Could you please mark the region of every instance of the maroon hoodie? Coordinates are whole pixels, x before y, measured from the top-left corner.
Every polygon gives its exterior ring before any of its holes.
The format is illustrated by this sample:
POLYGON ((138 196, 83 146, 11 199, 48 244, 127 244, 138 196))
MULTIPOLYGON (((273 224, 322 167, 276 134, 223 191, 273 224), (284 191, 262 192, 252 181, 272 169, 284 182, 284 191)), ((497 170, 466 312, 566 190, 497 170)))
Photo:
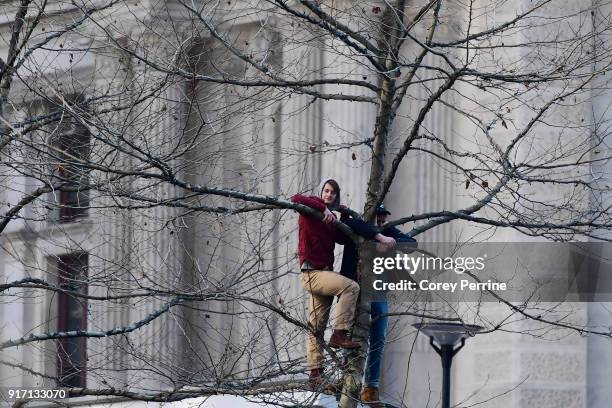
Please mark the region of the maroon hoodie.
MULTIPOLYGON (((336 228, 333 223, 325 224, 320 219, 300 214, 298 222, 299 230, 298 257, 299 255, 300 264, 307 260, 315 269, 323 269, 332 270, 334 262, 334 247, 336 241, 340 242, 342 239, 342 235, 336 228)), ((325 210, 326 206, 323 200, 316 196, 306 196, 297 194, 291 197, 291 201, 297 204, 301 204, 322 212, 325 210)))

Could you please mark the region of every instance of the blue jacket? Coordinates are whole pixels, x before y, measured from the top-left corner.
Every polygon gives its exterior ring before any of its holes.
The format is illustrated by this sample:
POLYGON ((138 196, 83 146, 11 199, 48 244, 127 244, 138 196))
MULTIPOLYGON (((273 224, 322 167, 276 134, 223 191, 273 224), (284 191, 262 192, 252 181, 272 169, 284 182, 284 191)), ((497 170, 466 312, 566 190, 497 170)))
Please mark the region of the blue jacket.
MULTIPOLYGON (((358 257, 357 245, 348 237, 338 243, 344 244, 344 249, 340 273, 344 276, 356 281, 358 281, 357 273, 358 257)), ((346 224, 357 234, 362 236, 367 239, 372 240, 379 231, 372 225, 362 220, 342 215, 341 221, 346 224)), ((399 243, 417 242, 415 239, 403 233, 395 227, 389 227, 380 231, 381 234, 394 238, 399 243)))

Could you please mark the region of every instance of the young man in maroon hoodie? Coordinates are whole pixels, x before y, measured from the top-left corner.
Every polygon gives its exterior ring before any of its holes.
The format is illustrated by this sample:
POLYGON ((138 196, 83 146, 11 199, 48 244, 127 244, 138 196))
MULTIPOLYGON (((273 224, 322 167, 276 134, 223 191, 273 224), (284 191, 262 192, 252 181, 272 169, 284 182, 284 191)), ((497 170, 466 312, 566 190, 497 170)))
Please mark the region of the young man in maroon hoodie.
MULTIPOLYGON (((349 349, 359 348, 360 344, 352 341, 348 333, 354 321, 355 310, 359 292, 359 286, 356 282, 333 271, 335 241, 343 242, 344 238, 333 223, 336 218, 332 212, 340 207, 340 186, 334 179, 324 179, 320 187, 319 196, 296 195, 291 198, 292 202, 304 205, 324 213, 324 219, 300 215, 298 223, 299 229, 298 254, 302 271, 301 278, 302 287, 311 294, 309 305, 309 325, 313 332, 307 338, 307 357, 310 374, 310 384, 315 387, 323 385, 322 371, 323 353, 323 336, 329 317, 329 311, 335 296, 339 296, 333 333, 329 342, 329 347, 349 349)), ((391 238, 378 234, 375 238, 384 244, 392 245, 396 242, 391 238)))

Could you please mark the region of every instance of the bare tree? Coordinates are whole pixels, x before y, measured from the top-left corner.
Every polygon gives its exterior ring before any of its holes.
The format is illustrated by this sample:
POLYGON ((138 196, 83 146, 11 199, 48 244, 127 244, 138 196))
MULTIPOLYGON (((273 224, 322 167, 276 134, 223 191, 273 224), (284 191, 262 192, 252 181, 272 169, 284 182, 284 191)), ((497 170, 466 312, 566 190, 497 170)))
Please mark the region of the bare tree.
MULTIPOLYGON (((462 231, 475 239, 505 231, 553 240, 610 240, 610 157, 608 126, 610 4, 605 1, 571 5, 555 0, 520 1, 498 0, 365 2, 300 0, 171 2, 36 2, 24 0, 3 5, 10 20, 3 28, 4 47, 0 73, 2 244, 3 376, 33 374, 31 383, 69 386, 73 396, 117 396, 150 401, 166 401, 211 394, 270 394, 302 387, 303 337, 308 331, 303 314, 304 297, 296 283, 295 210, 317 216, 315 211, 286 201, 289 195, 308 190, 326 171, 344 175, 353 191, 349 201, 371 223, 377 205, 411 191, 429 194, 422 206, 409 199, 392 225, 411 224, 410 236, 441 238, 462 231), (9 313, 19 307, 27 317, 16 327, 9 313), (437 196, 435 186, 444 186, 450 197, 437 196), (435 171, 424 173, 424 161, 435 171)), ((611 337, 612 333, 561 320, 506 302, 507 314, 554 326, 611 337)), ((355 406, 364 362, 353 358, 340 406, 355 406)), ((446 313, 428 313, 415 303, 403 315, 449 319, 446 313)), ((369 322, 363 316, 354 337, 364 340, 369 322)), ((329 350, 332 361, 339 364, 342 357, 329 350)))

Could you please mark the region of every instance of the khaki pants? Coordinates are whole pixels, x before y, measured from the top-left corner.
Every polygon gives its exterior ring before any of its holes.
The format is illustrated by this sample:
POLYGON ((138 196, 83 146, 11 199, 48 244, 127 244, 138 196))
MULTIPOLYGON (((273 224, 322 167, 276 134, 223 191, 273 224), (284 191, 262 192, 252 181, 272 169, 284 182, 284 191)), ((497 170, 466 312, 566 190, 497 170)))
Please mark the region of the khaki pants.
POLYGON ((324 357, 322 341, 329 317, 330 309, 335 296, 339 296, 336 313, 334 328, 338 330, 349 330, 353 323, 359 291, 359 286, 356 282, 337 273, 323 270, 311 270, 301 272, 301 281, 303 288, 311 294, 309 305, 309 325, 317 335, 309 334, 307 341, 307 357, 309 369, 320 368, 324 357))

